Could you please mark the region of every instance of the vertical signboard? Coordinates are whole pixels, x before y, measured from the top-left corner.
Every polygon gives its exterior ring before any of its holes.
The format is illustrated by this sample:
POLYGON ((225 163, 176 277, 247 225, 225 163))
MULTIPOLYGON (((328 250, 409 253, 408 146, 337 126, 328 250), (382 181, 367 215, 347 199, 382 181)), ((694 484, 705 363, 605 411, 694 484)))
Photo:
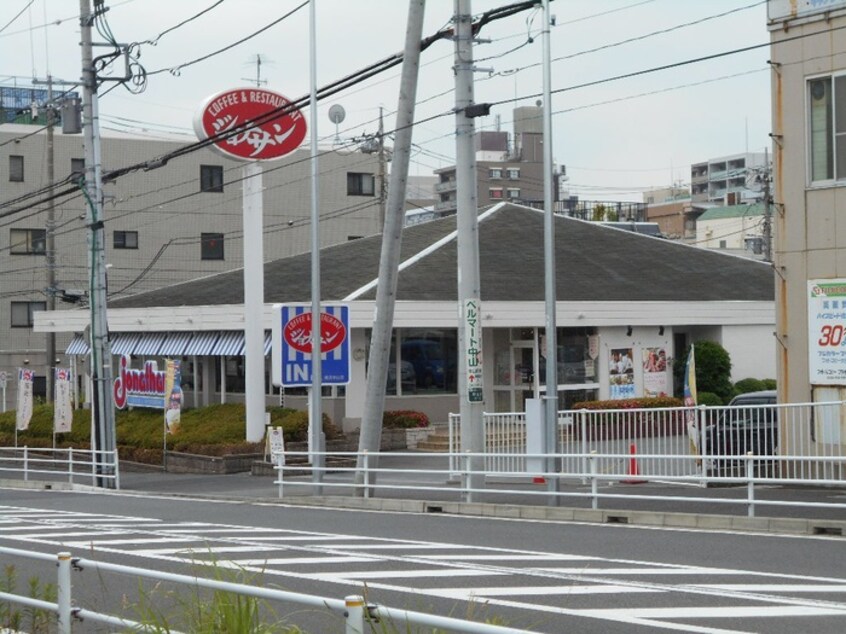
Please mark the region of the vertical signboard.
POLYGON ((609 393, 610 399, 615 400, 631 398, 635 398, 635 391, 633 359, 633 348, 623 348, 610 350, 609 367, 609 381, 610 385, 609 393))
MULTIPOLYGON (((288 387, 298 386, 310 387, 312 383, 312 319, 311 306, 302 304, 282 304, 273 306, 272 350, 273 384, 288 387)), ((349 308, 345 305, 324 305, 320 316, 321 356, 322 384, 327 385, 344 385, 350 382, 350 357, 349 308)))
POLYGON ((808 281, 808 316, 809 382, 813 385, 846 385, 846 279, 820 279, 808 281))
POLYGON ((480 321, 480 309, 478 301, 472 298, 465 300, 463 314, 466 337, 464 354, 466 360, 467 378, 467 397, 469 402, 483 402, 482 361, 482 329, 480 321))
POLYGON ((643 349, 643 380, 644 396, 649 397, 656 397, 666 395, 668 390, 668 381, 666 351, 664 347, 651 347, 643 349))
POLYGON ((35 373, 32 369, 19 368, 18 373, 18 391, 17 395, 16 430, 27 430, 33 413, 33 384, 35 373))
POLYGON ((164 402, 165 406, 165 423, 167 432, 173 431, 173 427, 181 421, 181 412, 183 392, 181 386, 181 360, 166 359, 165 384, 164 402))

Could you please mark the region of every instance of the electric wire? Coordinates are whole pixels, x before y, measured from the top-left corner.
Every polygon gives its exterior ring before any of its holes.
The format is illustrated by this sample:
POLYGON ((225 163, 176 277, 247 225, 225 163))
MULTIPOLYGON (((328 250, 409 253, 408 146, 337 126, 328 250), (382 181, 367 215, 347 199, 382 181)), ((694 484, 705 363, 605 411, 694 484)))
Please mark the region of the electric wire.
POLYGON ((197 19, 206 13, 212 10, 224 2, 226 0, 217 0, 213 4, 199 12, 173 26, 166 29, 153 38, 144 41, 143 44, 149 44, 153 46, 156 46, 160 39, 166 35, 197 19))
POLYGON ((0 35, 23 14, 34 2, 34 0, 29 0, 29 2, 22 8, 18 14, 17 14, 8 22, 2 27, 0 27, 0 35))

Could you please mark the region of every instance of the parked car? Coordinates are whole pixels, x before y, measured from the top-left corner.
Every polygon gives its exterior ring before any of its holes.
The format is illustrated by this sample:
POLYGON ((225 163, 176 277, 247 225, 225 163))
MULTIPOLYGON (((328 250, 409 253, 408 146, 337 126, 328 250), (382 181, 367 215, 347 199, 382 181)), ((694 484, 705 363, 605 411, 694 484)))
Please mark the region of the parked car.
MULTIPOLYGON (((778 414, 776 406, 777 394, 775 389, 741 394, 733 398, 728 407, 719 416, 715 422, 705 428, 706 447, 704 449, 707 455, 744 456, 750 452, 756 455, 775 455, 778 445, 778 414)), ((717 458, 714 463, 718 468, 738 465, 741 461, 737 459, 717 458)))
MULTIPOLYGON (((406 361, 402 361, 400 365, 400 375, 401 389, 404 394, 412 393, 416 391, 416 376, 414 366, 410 363, 406 361)), ((396 394, 397 390, 396 371, 396 363, 390 363, 388 367, 387 378, 387 394, 396 394)))

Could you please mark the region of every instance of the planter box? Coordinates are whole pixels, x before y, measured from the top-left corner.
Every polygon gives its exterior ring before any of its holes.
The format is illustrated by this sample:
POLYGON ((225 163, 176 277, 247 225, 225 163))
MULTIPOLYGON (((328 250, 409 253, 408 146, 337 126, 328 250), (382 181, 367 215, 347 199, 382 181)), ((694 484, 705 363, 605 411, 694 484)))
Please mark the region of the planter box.
POLYGON ((221 456, 208 456, 175 452, 168 452, 166 459, 166 471, 174 473, 223 474, 249 472, 254 461, 262 458, 262 454, 241 454, 221 456))

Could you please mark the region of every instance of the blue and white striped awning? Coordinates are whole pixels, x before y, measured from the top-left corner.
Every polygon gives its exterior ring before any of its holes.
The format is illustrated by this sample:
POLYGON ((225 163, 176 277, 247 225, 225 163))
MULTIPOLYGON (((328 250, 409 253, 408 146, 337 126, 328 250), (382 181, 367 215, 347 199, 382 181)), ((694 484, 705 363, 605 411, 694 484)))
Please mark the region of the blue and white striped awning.
POLYGON ((110 335, 110 341, 111 353, 114 355, 125 355, 132 354, 138 342, 141 338, 141 333, 114 333, 110 335))
POLYGON ((158 354, 167 333, 159 332, 143 334, 141 338, 133 349, 132 354, 143 356, 154 356, 158 354))
POLYGON ((242 356, 245 342, 244 331, 230 331, 228 332, 223 332, 219 340, 210 354, 217 356, 242 356))
POLYGON ((174 356, 176 357, 183 356, 188 345, 192 338, 193 333, 189 332, 169 332, 158 353, 163 356, 174 356))
POLYGON ((194 333, 193 337, 186 347, 184 354, 187 356, 195 355, 202 356, 211 354, 211 351, 220 335, 220 331, 204 332, 194 333))
POLYGON ((89 352, 89 344, 86 338, 80 334, 75 334, 73 339, 69 344, 65 352, 66 355, 87 355, 89 352))
MULTIPOLYGON (((113 355, 131 355, 152 357, 159 356, 179 357, 184 356, 244 356, 245 340, 243 331, 223 331, 189 332, 180 331, 175 332, 135 333, 110 333, 111 350, 113 355)), ((65 351, 65 355, 88 355, 90 345, 83 335, 76 334, 65 351)), ((266 357, 271 354, 272 338, 270 331, 264 331, 263 352, 266 357)))

